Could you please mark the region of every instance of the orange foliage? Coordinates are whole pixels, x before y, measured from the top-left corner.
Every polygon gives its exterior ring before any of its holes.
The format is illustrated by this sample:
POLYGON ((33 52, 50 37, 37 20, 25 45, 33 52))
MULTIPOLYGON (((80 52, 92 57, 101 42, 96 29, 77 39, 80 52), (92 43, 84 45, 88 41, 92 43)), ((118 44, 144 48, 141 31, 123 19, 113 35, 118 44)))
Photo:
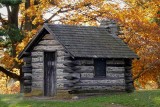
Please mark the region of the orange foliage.
MULTIPOLYGON (((125 7, 123 8, 117 3, 113 3, 102 0, 81 0, 83 1, 75 0, 64 0, 66 1, 58 0, 39 0, 37 4, 35 4, 35 0, 31 0, 30 7, 26 10, 23 2, 20 6, 20 10, 21 16, 19 16, 19 21, 25 21, 25 16, 28 16, 31 21, 33 25, 41 25, 30 31, 25 31, 25 37, 22 42, 17 45, 16 50, 17 55, 25 46, 35 34, 40 27, 45 21, 44 15, 49 12, 53 14, 55 19, 48 21, 54 23, 57 15, 58 23, 68 24, 91 25, 98 25, 97 20, 104 18, 110 18, 114 19, 119 22, 119 24, 123 25, 122 30, 124 34, 119 36, 139 55, 140 59, 133 61, 133 76, 135 77, 139 74, 141 74, 139 79, 135 82, 135 86, 139 86, 144 87, 150 81, 156 82, 160 85, 160 78, 159 80, 160 74, 159 70, 160 68, 160 53, 159 55, 160 49, 160 36, 159 38, 160 30, 160 26, 159 28, 160 23, 156 22, 155 19, 160 19, 160 14, 156 13, 160 11, 160 4, 159 0, 124 0, 125 7)), ((18 92, 19 87, 19 83, 17 82, 11 87, 6 87, 8 79, 4 74, 0 73, 0 90, 4 90, 0 93, 13 93, 18 92)), ((17 58, 13 58, 5 51, 2 61, 5 66, 10 69, 14 72, 18 73, 19 71, 12 68, 15 59, 17 62, 17 58)), ((18 63, 22 63, 19 60, 18 63)))

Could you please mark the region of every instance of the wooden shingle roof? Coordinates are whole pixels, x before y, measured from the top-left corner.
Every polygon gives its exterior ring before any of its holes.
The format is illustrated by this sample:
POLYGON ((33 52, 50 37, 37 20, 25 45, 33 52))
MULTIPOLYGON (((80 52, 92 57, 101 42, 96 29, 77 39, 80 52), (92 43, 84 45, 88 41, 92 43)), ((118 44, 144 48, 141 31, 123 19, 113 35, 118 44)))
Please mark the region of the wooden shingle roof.
MULTIPOLYGON (((114 36, 107 31, 106 28, 102 27, 84 26, 78 26, 64 25, 46 24, 44 25, 44 29, 45 29, 59 41, 70 54, 74 57, 78 57, 97 58, 138 58, 138 57, 122 40, 116 36, 114 36)), ((40 33, 36 35, 36 36, 26 47, 19 56, 20 59, 23 55, 23 52, 27 52, 30 51, 31 44, 37 40, 41 37, 40 33)))

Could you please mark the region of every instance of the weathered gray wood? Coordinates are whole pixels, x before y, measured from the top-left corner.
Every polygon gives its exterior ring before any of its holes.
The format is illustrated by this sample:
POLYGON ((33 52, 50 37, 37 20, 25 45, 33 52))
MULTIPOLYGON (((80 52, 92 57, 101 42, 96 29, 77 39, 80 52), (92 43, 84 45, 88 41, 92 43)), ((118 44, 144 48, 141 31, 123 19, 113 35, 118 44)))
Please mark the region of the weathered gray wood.
POLYGON ((79 79, 80 78, 80 74, 78 73, 74 73, 70 74, 66 76, 64 76, 65 79, 70 80, 79 79))
POLYGON ((81 73, 81 78, 94 78, 94 73, 87 73, 83 72, 85 73, 81 73))
POLYGON ((111 72, 118 71, 125 71, 125 68, 123 67, 106 67, 106 71, 113 71, 111 72))
POLYGON ((40 51, 45 50, 43 51, 48 51, 52 50, 53 51, 65 49, 63 47, 59 45, 60 46, 49 46, 37 45, 39 46, 35 46, 33 50, 40 51))
POLYGON ((32 59, 32 63, 38 62, 36 63, 43 62, 43 57, 35 57, 33 58, 32 59))
POLYGON ((31 86, 24 86, 24 93, 30 93, 31 91, 31 86))
POLYGON ((119 79, 111 80, 107 79, 99 80, 91 79, 93 80, 80 80, 80 83, 77 84, 88 84, 86 85, 93 84, 125 84, 125 80, 123 79, 119 79))
POLYGON ((64 66, 75 67, 77 64, 73 62, 66 62, 66 60, 63 64, 64 66))
POLYGON ((60 63, 57 63, 56 67, 59 68, 64 68, 66 67, 62 64, 60 63))
POLYGON ((36 69, 33 68, 32 71, 32 73, 43 73, 43 69, 38 68, 36 69))
POLYGON ((24 80, 24 86, 31 86, 32 85, 32 81, 30 80, 24 80))
POLYGON ((118 60, 114 59, 116 60, 107 60, 106 63, 107 65, 114 64, 125 64, 124 60, 118 60))
POLYGON ((63 72, 72 73, 75 71, 70 68, 66 67, 64 68, 62 69, 64 69, 63 72))
POLYGON ((32 82, 32 87, 35 88, 41 88, 39 89, 43 88, 43 81, 40 81, 36 82, 32 82))
POLYGON ((35 57, 43 56, 43 52, 37 51, 35 52, 31 52, 31 56, 37 56, 35 57))
POLYGON ((87 90, 90 91, 88 90, 92 91, 95 90, 99 91, 103 91, 107 90, 112 91, 119 91, 117 90, 122 91, 126 90, 125 89, 125 87, 123 86, 75 86, 70 88, 72 89, 76 88, 75 89, 87 91, 87 90))
POLYGON ((23 80, 32 80, 32 76, 25 76, 24 75, 23 80))
POLYGON ((74 68, 80 69, 75 72, 93 72, 94 70, 94 66, 77 66, 74 68))
POLYGON ((32 73, 32 67, 30 66, 26 67, 28 66, 22 66, 22 72, 25 73, 32 73))
POLYGON ((120 77, 124 78, 124 76, 125 78, 124 73, 119 74, 115 73, 106 73, 106 75, 107 77, 105 78, 110 77, 115 78, 120 77))
POLYGON ((23 57, 23 61, 26 63, 31 63, 32 58, 30 57, 23 57))
POLYGON ((32 74, 30 73, 24 73, 24 76, 32 76, 32 74))
POLYGON ((70 54, 65 52, 64 50, 58 50, 57 53, 57 57, 59 57, 63 56, 61 57, 65 56, 68 57, 66 56, 70 57, 70 54))
POLYGON ((92 60, 77 60, 73 61, 73 63, 78 65, 80 66, 87 65, 85 66, 92 65, 94 64, 94 61, 92 60))
POLYGON ((32 77, 32 81, 43 81, 44 80, 44 76, 43 73, 39 73, 41 74, 33 74, 32 77))
POLYGON ((32 68, 35 69, 43 69, 43 63, 32 63, 32 68))
POLYGON ((58 41, 54 40, 42 40, 37 44, 42 45, 60 45, 58 41))
POLYGON ((47 34, 41 39, 50 40, 54 39, 54 37, 52 36, 53 35, 47 34))
POLYGON ((68 76, 70 74, 68 73, 59 73, 56 75, 57 79, 61 79, 65 76, 68 76))

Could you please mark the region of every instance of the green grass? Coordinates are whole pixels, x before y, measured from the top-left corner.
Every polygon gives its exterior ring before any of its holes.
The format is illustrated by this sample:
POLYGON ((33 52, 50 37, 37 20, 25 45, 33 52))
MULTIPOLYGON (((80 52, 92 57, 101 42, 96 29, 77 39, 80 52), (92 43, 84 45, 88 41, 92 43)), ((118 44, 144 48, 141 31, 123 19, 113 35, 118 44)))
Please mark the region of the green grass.
MULTIPOLYGON (((118 93, 113 93, 102 96, 94 97, 83 99, 76 101, 60 101, 38 100, 26 98, 23 98, 23 96, 19 94, 11 95, 0 95, 0 107, 112 107, 108 105, 117 104, 118 104, 130 107, 160 107, 160 90, 154 90, 150 91, 136 91, 132 93, 122 93, 116 94, 118 93)), ((115 105, 114 107, 116 107, 115 105)), ((117 107, 119 107, 118 105, 117 107)))

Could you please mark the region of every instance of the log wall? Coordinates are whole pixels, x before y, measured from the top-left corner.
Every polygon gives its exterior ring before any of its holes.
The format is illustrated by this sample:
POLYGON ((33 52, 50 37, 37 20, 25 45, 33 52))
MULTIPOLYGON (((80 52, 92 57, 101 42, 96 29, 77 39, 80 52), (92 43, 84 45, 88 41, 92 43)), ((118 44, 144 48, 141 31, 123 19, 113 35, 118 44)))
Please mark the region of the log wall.
POLYGON ((27 55, 26 54, 24 58, 23 56, 24 65, 22 67, 23 79, 22 77, 23 81, 23 83, 22 81, 23 85, 20 85, 23 86, 24 91, 23 89, 24 94, 25 93, 30 93, 31 92, 32 80, 32 72, 31 59, 31 55, 29 52, 27 55))
POLYGON ((67 77, 64 77, 68 80, 70 80, 70 82, 65 84, 65 87, 71 91, 71 92, 84 91, 90 90, 91 91, 125 91, 126 87, 125 78, 125 63, 123 59, 107 59, 106 62, 106 77, 95 77, 94 74, 95 70, 94 69, 94 60, 92 59, 84 60, 86 59, 77 59, 73 60, 67 64, 65 64, 66 68, 65 66, 64 72, 69 73, 67 77))
POLYGON ((48 34, 47 33, 37 45, 36 45, 31 53, 32 59, 32 90, 36 90, 41 91, 42 95, 43 94, 43 90, 44 88, 43 84, 44 80, 44 72, 43 55, 44 51, 51 51, 49 52, 55 51, 56 53, 56 66, 55 64, 56 68, 56 89, 59 90, 59 89, 64 90, 65 88, 63 87, 66 80, 62 77, 68 74, 63 72, 64 67, 63 63, 65 58, 66 58, 70 55, 69 54, 65 52, 64 48, 53 38, 54 37, 48 34))

